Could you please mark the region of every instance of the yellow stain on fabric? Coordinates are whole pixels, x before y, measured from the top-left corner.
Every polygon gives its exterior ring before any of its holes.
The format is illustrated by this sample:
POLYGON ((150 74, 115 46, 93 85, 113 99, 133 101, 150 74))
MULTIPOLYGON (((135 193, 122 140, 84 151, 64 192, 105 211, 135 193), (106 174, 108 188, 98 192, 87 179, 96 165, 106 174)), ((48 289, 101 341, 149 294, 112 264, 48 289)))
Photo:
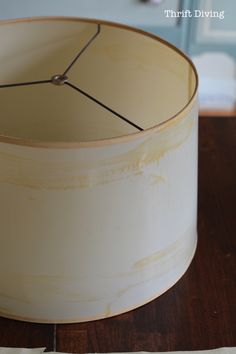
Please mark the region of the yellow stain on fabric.
MULTIPOLYGON (((1 182, 34 189, 42 189, 65 190, 79 188, 89 188, 105 184, 135 176, 140 176, 147 165, 155 164, 169 152, 178 148, 187 141, 191 134, 196 119, 191 116, 185 118, 174 124, 171 121, 169 129, 165 128, 157 134, 153 134, 147 137, 137 146, 122 153, 115 153, 115 155, 108 158, 98 157, 97 159, 93 158, 90 160, 83 159, 82 161, 77 159, 75 151, 69 160, 60 158, 60 149, 55 154, 56 156, 54 161, 48 161, 37 153, 34 160, 33 153, 31 158, 9 153, 3 150, 4 146, 0 151, 0 180, 1 182)), ((161 177, 156 179, 156 183, 164 181, 161 177)))
POLYGON ((193 238, 193 233, 196 233, 193 225, 186 230, 182 236, 169 246, 137 261, 133 265, 132 270, 127 273, 123 273, 122 277, 128 276, 132 276, 134 280, 127 286, 117 292, 116 295, 118 298, 123 296, 128 292, 155 279, 158 281, 158 278, 165 276, 174 268, 178 267, 178 265, 183 263, 183 260, 185 260, 185 264, 188 264, 192 256, 196 246, 196 238, 193 238))
POLYGON ((192 240, 192 235, 194 231, 195 233, 195 229, 191 226, 174 242, 172 243, 167 247, 151 254, 139 260, 134 263, 133 268, 138 270, 143 269, 149 266, 155 265, 158 263, 163 262, 164 259, 168 260, 167 261, 171 258, 175 259, 177 257, 187 250, 187 254, 188 252, 189 240, 192 240))

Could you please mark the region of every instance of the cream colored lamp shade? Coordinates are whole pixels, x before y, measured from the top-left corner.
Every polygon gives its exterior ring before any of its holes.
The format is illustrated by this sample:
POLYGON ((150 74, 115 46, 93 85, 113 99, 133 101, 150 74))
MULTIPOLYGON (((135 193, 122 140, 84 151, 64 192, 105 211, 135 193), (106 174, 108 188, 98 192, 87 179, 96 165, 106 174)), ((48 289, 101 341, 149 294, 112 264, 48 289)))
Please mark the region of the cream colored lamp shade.
POLYGON ((28 321, 57 323, 78 322, 109 317, 135 308, 157 297, 177 282, 189 266, 196 247, 197 163, 197 75, 192 63, 184 54, 166 42, 150 34, 121 25, 75 18, 33 18, 0 23, 0 279, 0 315, 28 321))

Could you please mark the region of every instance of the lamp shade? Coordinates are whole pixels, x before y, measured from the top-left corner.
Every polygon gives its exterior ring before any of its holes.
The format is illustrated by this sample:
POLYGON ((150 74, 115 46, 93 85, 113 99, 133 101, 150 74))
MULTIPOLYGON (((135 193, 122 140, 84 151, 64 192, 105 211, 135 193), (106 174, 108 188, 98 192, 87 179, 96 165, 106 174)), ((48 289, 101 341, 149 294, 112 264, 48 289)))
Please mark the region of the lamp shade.
POLYGON ((50 18, 46 17, 1 22, 0 27, 0 224, 0 312, 2 316, 36 322, 77 322, 109 317, 138 307, 157 297, 177 282, 189 266, 196 247, 197 163, 197 75, 191 61, 180 51, 156 36, 129 27, 107 22, 74 18, 50 18))

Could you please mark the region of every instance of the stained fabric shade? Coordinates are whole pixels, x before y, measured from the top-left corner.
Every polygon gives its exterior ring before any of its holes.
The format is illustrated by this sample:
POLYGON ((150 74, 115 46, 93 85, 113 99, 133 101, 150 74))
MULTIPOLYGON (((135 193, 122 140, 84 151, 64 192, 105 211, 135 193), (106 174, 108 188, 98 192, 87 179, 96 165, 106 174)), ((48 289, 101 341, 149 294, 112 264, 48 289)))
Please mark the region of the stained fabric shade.
POLYGON ((74 18, 35 18, 1 23, 0 28, 1 51, 0 56, 0 194, 1 235, 0 308, 3 316, 39 322, 75 322, 107 317, 132 309, 149 301, 162 293, 175 283, 186 270, 193 256, 196 244, 197 146, 197 77, 195 69, 187 57, 175 48, 153 35, 121 25, 74 18))

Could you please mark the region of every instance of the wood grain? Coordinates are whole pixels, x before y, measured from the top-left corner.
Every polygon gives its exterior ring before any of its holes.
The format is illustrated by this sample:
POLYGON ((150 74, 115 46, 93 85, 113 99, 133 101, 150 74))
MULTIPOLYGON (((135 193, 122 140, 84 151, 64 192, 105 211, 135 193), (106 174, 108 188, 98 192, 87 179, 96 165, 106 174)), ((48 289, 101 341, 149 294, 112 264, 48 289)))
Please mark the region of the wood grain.
POLYGON ((200 121, 199 144, 199 193, 198 216, 198 231, 199 241, 196 255, 189 269, 177 284, 160 297, 146 305, 122 315, 107 319, 78 324, 57 325, 56 339, 53 335, 53 325, 40 325, 4 319, 0 319, 0 346, 23 346, 28 347, 47 346, 48 350, 52 350, 55 339, 57 351, 76 353, 76 352, 145 351, 197 350, 214 348, 224 346, 236 346, 236 119, 227 117, 214 119, 207 117, 201 117, 200 121))
POLYGON ((49 350, 53 350, 54 344, 54 325, 35 324, 31 323, 17 321, 4 318, 0 317, 0 347, 22 347, 26 348, 45 347, 49 350))

